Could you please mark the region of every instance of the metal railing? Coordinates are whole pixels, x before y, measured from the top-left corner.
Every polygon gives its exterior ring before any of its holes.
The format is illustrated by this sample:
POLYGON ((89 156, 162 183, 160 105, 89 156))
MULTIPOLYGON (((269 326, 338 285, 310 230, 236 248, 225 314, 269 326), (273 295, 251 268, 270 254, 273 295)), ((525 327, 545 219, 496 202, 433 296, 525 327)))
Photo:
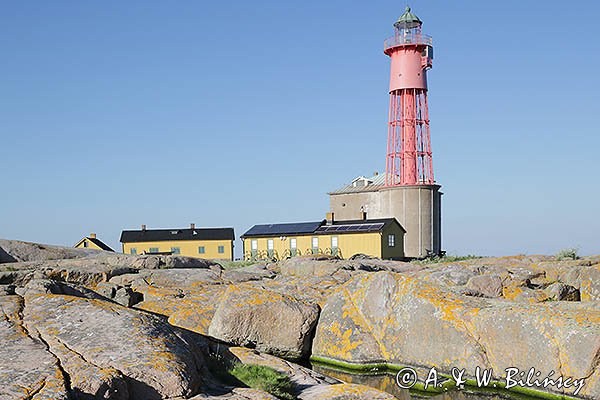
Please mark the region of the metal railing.
POLYGON ((432 37, 428 35, 424 34, 409 34, 399 34, 389 38, 384 41, 384 51, 391 48, 409 44, 420 44, 432 46, 432 37))

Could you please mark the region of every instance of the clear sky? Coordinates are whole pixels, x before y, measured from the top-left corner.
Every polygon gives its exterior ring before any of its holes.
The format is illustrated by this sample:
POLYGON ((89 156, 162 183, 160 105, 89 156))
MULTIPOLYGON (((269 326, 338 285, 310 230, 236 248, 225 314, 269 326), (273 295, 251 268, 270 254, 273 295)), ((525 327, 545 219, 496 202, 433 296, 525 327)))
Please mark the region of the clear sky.
MULTIPOLYGON (((255 223, 320 220, 329 209, 327 192, 358 176, 385 169, 389 60, 382 52, 383 39, 393 34, 392 25, 407 3, 389 0, 352 2, 335 0, 263 1, 116 1, 0 1, 0 237, 71 246, 90 231, 118 250, 120 230, 147 227, 234 226, 238 236, 255 223)), ((593 1, 478 1, 417 0, 410 5, 424 22, 424 30, 434 37, 435 63, 429 74, 431 127, 436 179, 443 187, 443 247, 451 254, 475 253, 485 255, 549 253, 576 245, 583 254, 600 253, 600 126, 600 26, 600 3, 593 1)))

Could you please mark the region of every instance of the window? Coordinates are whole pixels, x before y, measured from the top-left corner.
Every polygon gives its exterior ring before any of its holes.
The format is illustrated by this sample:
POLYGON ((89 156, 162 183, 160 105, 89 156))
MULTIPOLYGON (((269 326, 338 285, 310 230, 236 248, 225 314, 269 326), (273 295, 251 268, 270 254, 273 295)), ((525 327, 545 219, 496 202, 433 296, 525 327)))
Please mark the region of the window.
POLYGON ((338 254, 338 237, 336 236, 332 236, 331 239, 331 250, 332 256, 337 256, 338 254))
POLYGON ((135 255, 137 254, 137 249, 135 248, 131 248, 130 250, 130 254, 135 255))
POLYGON ((224 252, 224 246, 218 246, 218 252, 219 254, 223 254, 224 252))
POLYGON ((388 237, 388 247, 395 247, 395 234, 389 234, 388 237))
POLYGON ((274 255, 274 243, 273 239, 268 239, 267 242, 267 252, 269 257, 273 257, 274 255))
POLYGON ((199 254, 205 254, 205 246, 199 246, 198 249, 199 254))
POLYGON ((290 250, 291 256, 296 256, 297 254, 297 239, 295 238, 291 238, 290 241, 290 250))
POLYGON ((251 252, 252 256, 256 256, 257 255, 258 247, 258 241, 256 240, 251 240, 251 252))
POLYGON ((90 245, 88 243, 86 239, 83 243, 83 247, 86 248, 90 245))
POLYGON ((149 247, 149 253, 158 253, 159 251, 159 249, 155 247, 151 247, 150 249, 149 247))
POLYGON ((172 254, 180 254, 180 248, 178 247, 171 247, 171 250, 172 254))
POLYGON ((313 254, 317 254, 319 249, 318 237, 313 237, 311 241, 312 247, 312 252, 313 254))

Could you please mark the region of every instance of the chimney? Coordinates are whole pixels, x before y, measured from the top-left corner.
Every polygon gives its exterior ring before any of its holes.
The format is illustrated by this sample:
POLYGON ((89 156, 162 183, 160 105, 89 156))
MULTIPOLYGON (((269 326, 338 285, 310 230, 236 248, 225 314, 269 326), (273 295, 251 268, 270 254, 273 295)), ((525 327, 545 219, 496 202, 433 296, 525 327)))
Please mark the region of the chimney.
POLYGON ((97 238, 96 237, 96 233, 90 233, 89 237, 93 239, 97 238))
POLYGON ((144 233, 146 230, 146 225, 144 224, 141 225, 141 229, 144 233))
POLYGON ((333 225, 334 221, 334 214, 333 212, 330 212, 326 213, 326 224, 329 225, 333 225))
POLYGON ((360 214, 360 219, 364 221, 367 220, 367 212, 363 211, 361 211, 360 214))
POLYGON ((195 223, 190 223, 190 229, 193 230, 195 229, 195 223))

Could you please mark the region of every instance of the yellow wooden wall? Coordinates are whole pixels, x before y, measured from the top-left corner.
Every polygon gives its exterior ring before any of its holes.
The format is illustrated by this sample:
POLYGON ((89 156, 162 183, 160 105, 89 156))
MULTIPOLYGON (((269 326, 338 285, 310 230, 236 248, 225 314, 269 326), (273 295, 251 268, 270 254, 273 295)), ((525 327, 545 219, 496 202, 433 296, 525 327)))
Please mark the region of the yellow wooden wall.
POLYGON ((273 237, 249 238, 244 238, 244 258, 249 258, 251 255, 251 241, 256 239, 258 247, 258 252, 262 255, 268 251, 268 240, 273 239, 273 256, 278 259, 282 259, 290 256, 290 245, 291 239, 295 238, 297 242, 298 255, 312 254, 312 237, 318 237, 318 248, 320 254, 331 254, 332 248, 332 237, 337 236, 338 240, 338 249, 339 255, 343 258, 348 258, 354 254, 361 253, 377 257, 381 257, 381 233, 375 233, 364 233, 329 235, 314 235, 292 236, 284 237, 282 241, 281 236, 273 237))
POLYGON ((283 237, 279 236, 271 237, 252 237, 243 239, 244 253, 244 259, 250 259, 252 255, 252 241, 257 240, 257 258, 269 258, 284 259, 291 255, 291 239, 296 238, 298 255, 312 254, 312 237, 318 237, 319 254, 332 254, 332 237, 338 237, 338 255, 344 259, 360 253, 375 257, 387 259, 392 258, 398 259, 404 257, 403 238, 404 233, 399 226, 392 224, 382 232, 364 233, 330 234, 291 236, 283 237), (388 234, 394 234, 396 238, 394 247, 388 247, 388 234), (273 242, 273 251, 269 254, 268 247, 268 242, 271 238, 273 242))
POLYGON ((136 249, 138 255, 150 251, 150 248, 157 248, 159 252, 170 252, 173 247, 179 247, 180 251, 179 255, 183 256, 200 258, 213 259, 233 260, 233 244, 231 240, 201 240, 187 241, 167 241, 145 242, 123 243, 123 253, 127 254, 131 254, 132 247, 136 249), (204 255, 199 253, 199 246, 205 246, 205 251, 204 255), (224 253, 218 253, 218 246, 224 246, 224 253))
POLYGON ((87 238, 84 238, 86 239, 80 241, 75 247, 76 248, 84 248, 98 250, 105 250, 98 246, 93 242, 87 238), (84 243, 87 243, 87 247, 84 246, 84 243))

